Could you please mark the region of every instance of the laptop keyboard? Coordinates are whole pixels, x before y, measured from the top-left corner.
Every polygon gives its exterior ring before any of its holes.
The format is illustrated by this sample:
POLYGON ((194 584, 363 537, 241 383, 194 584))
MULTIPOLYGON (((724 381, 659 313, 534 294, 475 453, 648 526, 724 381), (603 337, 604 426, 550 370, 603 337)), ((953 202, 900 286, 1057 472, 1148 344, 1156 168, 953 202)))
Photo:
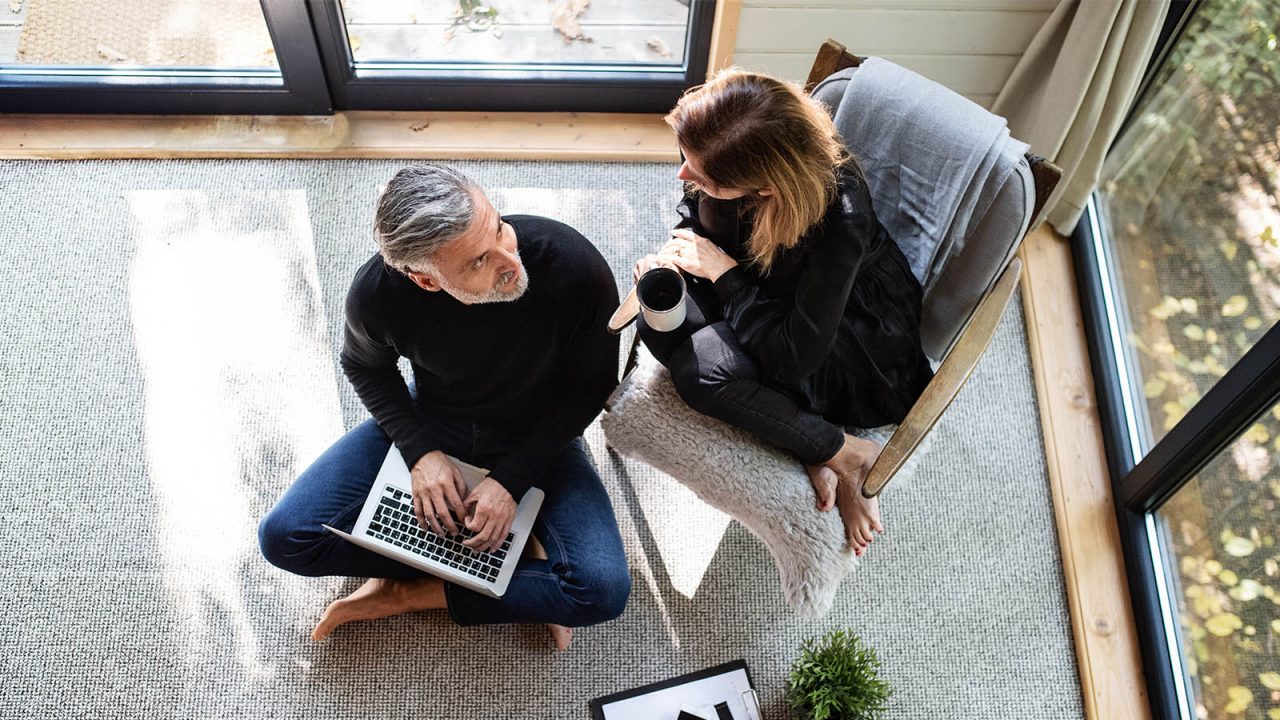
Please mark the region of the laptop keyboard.
POLYGON ((370 522, 369 534, 377 538, 451 568, 489 582, 494 582, 514 538, 514 534, 509 533, 499 549, 490 554, 466 547, 461 543, 477 534, 465 528, 458 534, 441 536, 420 525, 413 510, 412 495, 388 485, 370 522))

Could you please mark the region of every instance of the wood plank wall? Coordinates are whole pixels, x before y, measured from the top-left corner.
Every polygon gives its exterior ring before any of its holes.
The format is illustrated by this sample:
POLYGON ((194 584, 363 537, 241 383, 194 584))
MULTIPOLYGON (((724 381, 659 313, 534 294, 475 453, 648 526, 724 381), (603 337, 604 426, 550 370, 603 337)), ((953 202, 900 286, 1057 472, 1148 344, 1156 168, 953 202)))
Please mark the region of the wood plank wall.
POLYGON ((734 64, 801 82, 806 76, 817 48, 828 36, 844 44, 855 54, 882 56, 946 86, 988 108, 1029 44, 1056 4, 1056 0, 743 0, 737 31, 734 64))

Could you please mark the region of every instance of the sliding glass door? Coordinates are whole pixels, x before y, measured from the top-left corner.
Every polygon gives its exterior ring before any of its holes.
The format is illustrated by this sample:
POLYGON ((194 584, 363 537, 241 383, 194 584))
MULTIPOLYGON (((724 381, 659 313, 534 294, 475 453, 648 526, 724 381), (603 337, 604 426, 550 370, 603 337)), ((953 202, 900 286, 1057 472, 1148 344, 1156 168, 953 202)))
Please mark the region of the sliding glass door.
POLYGON ((276 114, 330 112, 334 109, 391 109, 663 112, 671 107, 682 91, 705 76, 715 2, 710 0, 422 0, 60 0, 9 0, 12 13, 0 12, 0 112, 219 113, 276 114))
POLYGON ((1280 0, 1207 0, 1192 4, 1105 163, 1100 186, 1073 240, 1081 278, 1121 526, 1152 705, 1157 718, 1280 718, 1280 324, 1280 54, 1280 0))

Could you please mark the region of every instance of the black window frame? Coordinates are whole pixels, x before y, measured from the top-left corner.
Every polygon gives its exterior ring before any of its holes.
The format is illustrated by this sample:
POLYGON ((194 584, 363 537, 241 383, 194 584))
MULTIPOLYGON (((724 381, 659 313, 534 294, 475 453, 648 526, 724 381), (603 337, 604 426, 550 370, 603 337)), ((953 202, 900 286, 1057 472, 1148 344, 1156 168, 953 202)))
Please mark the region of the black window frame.
POLYGON ((474 111, 573 112, 667 112, 686 89, 703 82, 707 71, 716 0, 690 0, 683 65, 670 67, 615 65, 552 65, 522 64, 487 67, 482 64, 418 63, 376 63, 375 69, 357 69, 353 61, 339 0, 306 0, 316 29, 336 109, 474 111))
MULTIPOLYGON (((1145 413, 1144 403, 1123 397, 1129 379, 1114 358, 1133 363, 1132 351, 1118 339, 1124 328, 1115 315, 1123 301, 1115 297, 1120 287, 1110 282, 1116 268, 1105 240, 1109 233, 1091 198, 1070 240, 1116 512, 1149 703, 1154 720, 1178 720, 1195 717, 1180 654, 1181 630, 1174 606, 1157 574, 1163 561, 1153 550, 1157 530, 1153 513, 1280 400, 1280 323, 1270 328, 1167 434, 1138 459, 1136 449, 1143 428, 1131 427, 1125 418, 1145 413)), ((1198 0, 1174 0, 1137 96, 1117 138, 1131 125, 1159 70, 1202 3, 1198 0)))

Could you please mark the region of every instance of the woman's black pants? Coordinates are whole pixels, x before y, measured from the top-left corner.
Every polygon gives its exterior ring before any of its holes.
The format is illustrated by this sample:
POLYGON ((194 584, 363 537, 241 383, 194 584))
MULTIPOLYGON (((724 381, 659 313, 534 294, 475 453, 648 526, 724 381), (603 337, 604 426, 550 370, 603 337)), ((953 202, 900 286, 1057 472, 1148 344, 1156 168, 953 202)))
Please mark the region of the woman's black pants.
POLYGON ((656 331, 645 324, 643 316, 637 319, 639 336, 652 353, 669 371, 674 385, 683 400, 693 409, 746 431, 769 443, 793 453, 806 465, 816 465, 830 460, 844 444, 844 429, 828 421, 805 405, 800 394, 767 384, 755 361, 749 357, 726 322, 721 319, 716 298, 710 289, 691 285, 686 305, 687 317, 681 326, 669 332, 656 331))

